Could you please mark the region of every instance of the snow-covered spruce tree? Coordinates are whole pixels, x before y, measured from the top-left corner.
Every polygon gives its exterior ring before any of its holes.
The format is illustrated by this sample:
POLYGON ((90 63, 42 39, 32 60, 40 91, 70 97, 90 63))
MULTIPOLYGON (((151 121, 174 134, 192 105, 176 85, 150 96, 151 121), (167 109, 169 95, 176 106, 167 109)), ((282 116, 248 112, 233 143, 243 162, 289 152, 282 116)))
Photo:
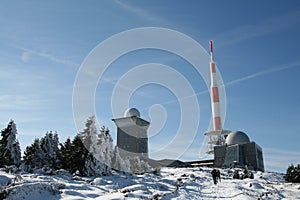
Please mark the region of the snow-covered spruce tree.
POLYGON ((130 164, 130 163, 129 159, 123 159, 120 155, 119 148, 116 146, 115 146, 113 154, 112 163, 112 168, 118 171, 126 172, 131 173, 130 164))
POLYGON ((113 145, 113 141, 110 134, 109 129, 108 129, 103 126, 102 126, 100 130, 100 134, 98 136, 98 140, 95 141, 92 146, 93 146, 93 151, 92 151, 95 158, 104 164, 105 170, 104 168, 105 171, 110 172, 111 170, 111 166, 114 148, 113 145))
MULTIPOLYGON (((87 158, 89 152, 88 151, 84 145, 81 138, 81 134, 77 134, 73 140, 71 146, 71 154, 69 158, 70 159, 70 163, 69 170, 72 174, 78 171, 83 176, 87 175, 86 174, 86 170, 85 165, 87 158)), ((63 155, 66 156, 66 154, 63 155)))
POLYGON ((97 130, 95 122, 95 117, 93 116, 88 118, 85 125, 85 130, 84 128, 83 132, 79 133, 79 135, 81 138, 84 145, 88 150, 89 151, 91 150, 92 140, 95 140, 97 137, 97 130))
POLYGON ((41 148, 40 144, 40 140, 37 138, 36 138, 31 146, 27 146, 23 157, 25 165, 29 166, 32 169, 37 169, 42 168, 44 160, 44 153, 41 148))
POLYGON ((61 148, 60 147, 61 155, 62 168, 69 171, 71 170, 71 166, 73 161, 73 154, 72 143, 70 138, 67 138, 66 142, 64 144, 60 144, 61 148))
POLYGON ((109 133, 109 130, 104 127, 102 127, 98 135, 98 130, 96 126, 96 121, 94 115, 87 120, 85 130, 80 134, 86 148, 90 151, 85 164, 86 172, 88 176, 93 176, 110 174, 111 170, 111 160, 113 156, 113 142, 111 137, 109 133))
POLYGON ((289 166, 284 177, 287 182, 298 183, 300 183, 300 164, 299 164, 296 166, 295 166, 292 164, 293 165, 289 166))
POLYGON ((6 128, 1 131, 1 135, 2 137, 0 141, 0 165, 1 167, 9 165, 14 165, 19 166, 21 162, 21 152, 19 143, 16 137, 17 133, 16 125, 15 124, 13 120, 11 120, 7 126, 6 128))
POLYGON ((130 169, 132 173, 141 174, 148 172, 151 172, 155 170, 146 162, 140 159, 140 157, 136 156, 130 158, 130 169))
POLYGON ((53 135, 52 131, 48 132, 47 132, 44 137, 40 140, 40 145, 42 150, 44 154, 44 158, 43 167, 46 167, 52 169, 59 169, 62 167, 61 164, 61 155, 60 150, 58 146, 59 145, 59 141, 57 133, 54 133, 53 135))
POLYGON ((107 175, 111 172, 107 170, 107 166, 94 157, 93 154, 89 153, 86 160, 85 164, 86 176, 98 176, 107 175))

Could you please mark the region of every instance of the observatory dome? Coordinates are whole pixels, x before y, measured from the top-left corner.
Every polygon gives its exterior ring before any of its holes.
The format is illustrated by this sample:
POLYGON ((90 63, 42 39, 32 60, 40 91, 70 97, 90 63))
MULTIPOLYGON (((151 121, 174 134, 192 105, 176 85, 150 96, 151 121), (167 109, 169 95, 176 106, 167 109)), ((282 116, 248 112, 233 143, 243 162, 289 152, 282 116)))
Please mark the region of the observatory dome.
POLYGON ((134 108, 129 108, 125 111, 124 116, 125 117, 140 117, 140 111, 139 113, 138 109, 134 108))
POLYGON ((238 144, 242 144, 250 142, 250 140, 248 136, 244 132, 238 131, 234 131, 230 132, 226 138, 225 143, 228 145, 238 144))

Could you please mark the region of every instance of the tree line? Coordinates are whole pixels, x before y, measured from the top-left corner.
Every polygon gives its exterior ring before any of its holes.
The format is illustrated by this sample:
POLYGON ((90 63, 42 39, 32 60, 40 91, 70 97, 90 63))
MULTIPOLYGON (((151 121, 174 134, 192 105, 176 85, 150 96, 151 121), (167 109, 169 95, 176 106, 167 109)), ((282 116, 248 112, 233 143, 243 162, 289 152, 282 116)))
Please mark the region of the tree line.
POLYGON ((31 145, 26 147, 22 159, 20 145, 17 139, 17 132, 16 125, 12 119, 9 123, 6 128, 1 131, 0 148, 0 167, 5 167, 13 165, 26 171, 31 171, 39 169, 43 169, 45 171, 53 171, 63 169, 68 171, 72 174, 76 174, 82 176, 93 176, 106 175, 110 174, 112 169, 125 172, 140 173, 153 170, 152 169, 149 164, 138 157, 122 158, 119 153, 118 147, 113 145, 113 141, 110 134, 109 129, 103 126, 98 130, 96 126, 96 122, 95 117, 91 117, 86 120, 85 129, 81 132, 76 134, 73 140, 67 138, 65 142, 61 143, 59 141, 58 133, 51 131, 47 132, 42 138, 36 138, 31 145))

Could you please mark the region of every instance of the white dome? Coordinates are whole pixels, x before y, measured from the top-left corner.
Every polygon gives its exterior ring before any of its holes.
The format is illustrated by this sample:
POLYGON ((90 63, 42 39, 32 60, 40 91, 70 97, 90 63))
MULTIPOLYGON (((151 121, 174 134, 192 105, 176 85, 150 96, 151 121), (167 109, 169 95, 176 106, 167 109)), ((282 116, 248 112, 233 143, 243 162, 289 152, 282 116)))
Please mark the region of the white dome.
POLYGON ((139 113, 138 109, 134 108, 130 108, 126 110, 124 114, 124 117, 140 117, 140 111, 139 113))
POLYGON ((242 144, 250 142, 250 140, 248 136, 244 132, 238 131, 232 131, 226 138, 225 143, 228 145, 238 144, 242 144))

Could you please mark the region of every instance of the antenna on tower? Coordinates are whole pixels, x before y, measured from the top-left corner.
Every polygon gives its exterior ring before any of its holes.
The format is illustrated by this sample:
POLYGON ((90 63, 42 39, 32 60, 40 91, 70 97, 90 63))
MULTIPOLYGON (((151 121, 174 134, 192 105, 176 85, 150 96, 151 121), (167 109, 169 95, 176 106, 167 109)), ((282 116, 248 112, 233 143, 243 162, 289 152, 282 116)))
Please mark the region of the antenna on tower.
POLYGON ((212 112, 213 130, 205 133, 205 135, 209 137, 209 141, 208 143, 211 147, 212 149, 208 150, 207 154, 208 153, 213 153, 213 149, 213 145, 220 145, 224 144, 225 140, 225 138, 229 133, 229 131, 223 130, 222 125, 221 113, 220 104, 219 88, 218 87, 216 66, 214 61, 213 52, 213 42, 214 41, 210 40, 210 58, 211 56, 210 63, 210 67, 211 87, 210 85, 211 93, 211 104, 212 112))
POLYGON ((213 54, 213 40, 210 40, 210 51, 211 61, 215 60, 214 59, 213 54))

